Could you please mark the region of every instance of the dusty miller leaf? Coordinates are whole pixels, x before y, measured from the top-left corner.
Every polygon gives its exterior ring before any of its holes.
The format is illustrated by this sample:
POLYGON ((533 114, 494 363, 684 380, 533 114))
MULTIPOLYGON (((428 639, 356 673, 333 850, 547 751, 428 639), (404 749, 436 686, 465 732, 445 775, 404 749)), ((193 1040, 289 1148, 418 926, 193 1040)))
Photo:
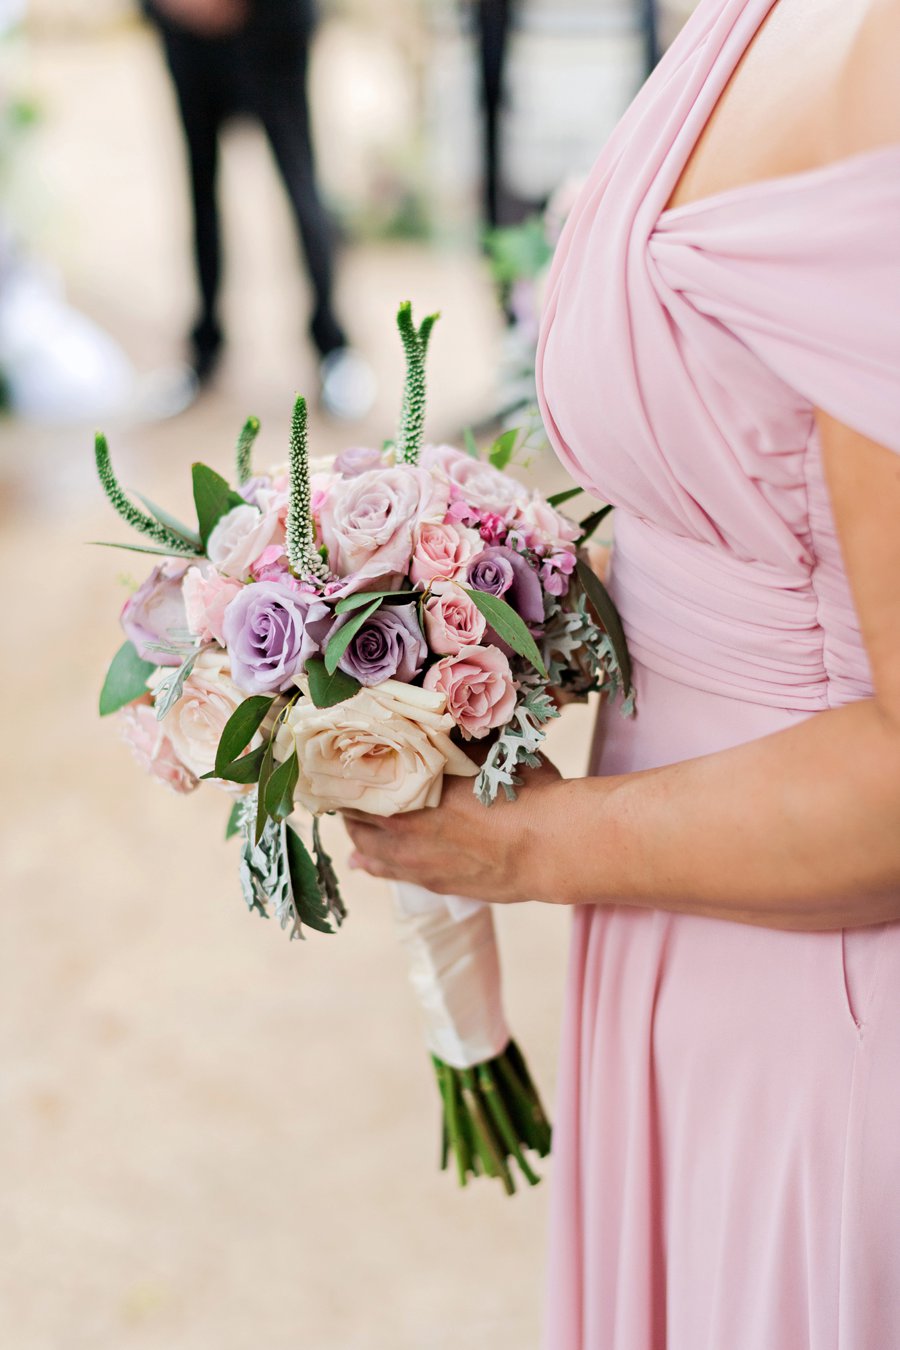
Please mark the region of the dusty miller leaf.
POLYGON ((157 719, 162 720, 182 695, 185 682, 191 672, 196 661, 204 647, 199 647, 186 655, 180 666, 170 669, 170 673, 158 682, 154 690, 154 706, 157 719))

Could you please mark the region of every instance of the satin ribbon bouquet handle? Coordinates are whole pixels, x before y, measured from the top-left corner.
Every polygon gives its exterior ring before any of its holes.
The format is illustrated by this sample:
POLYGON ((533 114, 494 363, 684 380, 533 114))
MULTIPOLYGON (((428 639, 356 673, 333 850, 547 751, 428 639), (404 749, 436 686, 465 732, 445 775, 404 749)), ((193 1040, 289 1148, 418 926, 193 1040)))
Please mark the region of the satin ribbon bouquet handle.
MULTIPOLYGON (((547 500, 504 471, 515 451, 516 432, 505 432, 483 456, 468 435, 469 450, 423 444, 426 354, 437 314, 416 325, 407 302, 396 317, 407 368, 398 436, 381 447, 345 450, 332 463, 310 461, 305 399, 295 400, 287 463, 257 474, 251 460, 259 423, 250 417, 238 438, 234 487, 202 462, 192 467, 196 525, 182 523, 147 499, 132 500, 114 474, 105 437, 97 435, 95 450, 100 481, 114 509, 144 537, 139 545, 113 545, 156 556, 156 566, 121 611, 125 642, 112 661, 100 698, 100 715, 114 714, 142 767, 180 793, 209 780, 233 799, 227 833, 240 835, 240 881, 249 909, 276 918, 292 937, 337 931, 346 915, 336 870, 321 841, 320 816, 349 809, 384 816, 438 805, 444 775, 469 776, 483 804, 516 792, 521 768, 536 765, 547 722, 560 713, 556 694, 623 693, 625 712, 631 709, 630 670, 621 626, 610 598, 580 552, 598 517, 576 524, 556 508, 579 489, 547 500), (466 750, 475 741, 488 747, 477 766, 466 750)), ((489 907, 400 887, 397 922, 423 1012, 444 1109, 444 1164, 453 1155, 461 1181, 483 1172, 513 1189, 512 1161, 530 1183, 537 1180, 525 1152, 547 1153, 550 1133, 536 1089, 503 1021, 496 943, 489 907)))

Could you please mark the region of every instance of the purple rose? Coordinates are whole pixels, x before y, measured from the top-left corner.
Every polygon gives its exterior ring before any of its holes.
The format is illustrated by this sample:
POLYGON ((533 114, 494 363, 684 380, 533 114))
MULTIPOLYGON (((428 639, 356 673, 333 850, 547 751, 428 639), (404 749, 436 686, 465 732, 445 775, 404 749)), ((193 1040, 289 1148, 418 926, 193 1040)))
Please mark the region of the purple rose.
POLYGON ((344 477, 355 477, 368 470, 382 467, 382 455, 380 451, 371 447, 351 447, 340 452, 334 460, 334 470, 344 477))
POLYGON ((467 571, 467 579, 471 588, 503 597, 516 611, 527 625, 540 625, 544 619, 543 594, 538 574, 523 555, 506 546, 493 546, 485 549, 470 561, 467 571))
POLYGON ((189 564, 169 560, 155 568, 143 584, 127 601, 120 616, 120 623, 128 639, 132 642, 141 658, 156 665, 179 666, 183 658, 184 652, 160 650, 154 648, 183 647, 191 641, 182 591, 182 580, 189 564))
POLYGON ((272 478, 268 475, 256 475, 237 487, 238 494, 249 504, 262 508, 258 499, 258 495, 261 491, 266 492, 270 491, 272 486, 272 478))
MULTIPOLYGON (((357 679, 365 686, 374 686, 392 678, 408 683, 420 672, 427 655, 427 646, 418 623, 415 605, 383 604, 362 626, 350 641, 338 664, 341 669, 357 679)), ((348 616, 342 616, 329 631, 325 642, 347 622, 348 616)))
POLYGON ((248 695, 280 692, 291 686, 302 672, 307 659, 318 653, 332 611, 319 597, 309 592, 297 591, 282 583, 268 581, 248 585, 229 603, 224 613, 223 632, 230 659, 232 679, 248 695))

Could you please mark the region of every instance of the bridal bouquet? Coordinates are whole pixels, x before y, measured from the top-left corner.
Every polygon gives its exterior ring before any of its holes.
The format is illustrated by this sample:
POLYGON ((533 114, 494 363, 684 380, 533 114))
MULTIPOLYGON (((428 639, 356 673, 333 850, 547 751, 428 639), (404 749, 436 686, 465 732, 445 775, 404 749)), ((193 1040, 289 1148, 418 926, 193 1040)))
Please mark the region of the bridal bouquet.
MULTIPOLYGON (((126 494, 113 471, 104 437, 95 441, 98 475, 111 504, 147 541, 131 547, 160 557, 151 574, 127 601, 120 619, 127 639, 113 660, 100 697, 100 715, 118 713, 125 736, 144 768, 178 792, 189 792, 208 779, 234 798, 227 832, 241 837, 240 879, 247 906, 301 937, 305 928, 332 933, 346 917, 337 877, 318 830, 321 815, 350 808, 384 816, 438 805, 444 775, 470 776, 479 799, 488 806, 501 791, 514 796, 522 766, 536 766, 546 722, 558 712, 555 692, 629 691, 628 660, 615 610, 578 549, 596 517, 579 526, 501 469, 512 449, 506 436, 486 459, 448 446, 423 446, 425 355, 436 315, 416 327, 407 303, 397 318, 408 364, 399 435, 381 449, 346 449, 325 469, 309 463, 306 402, 295 402, 287 465, 257 474, 250 460, 259 423, 249 419, 238 441, 235 488, 203 463, 192 466, 197 527, 184 525, 143 497, 144 511, 126 494)), ((523 1149, 547 1153, 550 1132, 527 1069, 503 1022, 495 938, 489 905, 398 886, 400 933, 408 948, 444 1105, 444 1166, 452 1150, 461 1181, 482 1170, 513 1190, 510 1158, 535 1182, 523 1149)))

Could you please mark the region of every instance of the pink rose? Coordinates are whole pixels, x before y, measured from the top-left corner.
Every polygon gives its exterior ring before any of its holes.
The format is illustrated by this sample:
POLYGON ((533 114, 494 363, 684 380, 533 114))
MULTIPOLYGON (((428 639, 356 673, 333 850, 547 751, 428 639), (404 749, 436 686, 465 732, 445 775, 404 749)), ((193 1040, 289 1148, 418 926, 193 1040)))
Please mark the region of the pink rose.
POLYGON ((241 582, 222 575, 213 567, 196 565, 187 570, 182 587, 188 630, 204 643, 214 640, 224 646, 222 623, 225 609, 229 603, 242 588, 241 582))
POLYGON ((448 504, 447 489, 423 468, 398 465, 390 468, 368 470, 354 478, 332 482, 319 509, 319 525, 331 568, 338 576, 350 578, 353 589, 361 589, 379 579, 406 575, 413 549, 413 528, 424 519, 443 520, 448 504))
POLYGON ((571 544, 579 537, 580 529, 578 524, 556 510, 539 494, 535 494, 518 508, 515 522, 516 528, 523 531, 529 548, 535 548, 542 545, 549 549, 555 549, 564 544, 571 544))
POLYGON ((461 587, 450 582, 437 580, 432 584, 429 597, 424 606, 424 625, 427 639, 431 650, 439 654, 455 655, 465 648, 479 644, 486 630, 486 620, 469 596, 461 587))
POLYGON ((488 510, 507 519, 517 507, 525 506, 529 495, 527 489, 511 476, 501 472, 488 463, 465 455, 461 455, 447 465, 450 484, 469 505, 488 510))
POLYGON ((279 510, 274 510, 263 514, 252 505, 235 506, 219 520, 210 534, 207 546, 207 558, 226 576, 242 580, 249 574, 251 565, 272 542, 283 525, 279 510))
POLYGON ((479 535, 453 521, 442 523, 426 521, 417 525, 414 534, 414 547, 409 572, 410 577, 416 586, 426 586, 435 579, 452 579, 459 576, 472 556, 482 548, 479 535))
POLYGON ((444 693, 447 699, 447 710, 466 738, 483 738, 492 728, 504 725, 511 718, 516 702, 516 692, 508 660, 498 648, 476 645, 462 649, 458 654, 446 656, 428 671, 423 682, 425 688, 444 693))
POLYGON ((129 747, 143 770, 149 773, 177 793, 187 793, 193 791, 199 784, 197 777, 178 759, 171 742, 165 733, 149 699, 128 705, 120 712, 119 721, 122 738, 129 747))
POLYGON ((449 480, 451 467, 459 461, 470 459, 468 455, 453 446, 442 444, 436 446, 432 445, 424 446, 420 453, 419 463, 422 467, 439 474, 449 480))

